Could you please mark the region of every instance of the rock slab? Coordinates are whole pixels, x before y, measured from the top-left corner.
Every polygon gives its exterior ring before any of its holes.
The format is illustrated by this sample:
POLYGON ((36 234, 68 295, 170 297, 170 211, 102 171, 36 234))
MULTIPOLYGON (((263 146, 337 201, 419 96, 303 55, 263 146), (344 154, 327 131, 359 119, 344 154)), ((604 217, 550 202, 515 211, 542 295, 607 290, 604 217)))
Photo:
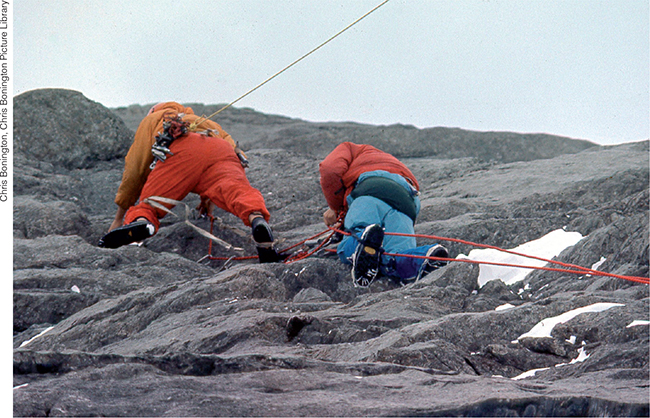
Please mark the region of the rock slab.
MULTIPOLYGON (((635 321, 648 319, 648 286, 615 278, 538 270, 512 286, 497 280, 478 287, 479 266, 457 262, 430 274, 422 281, 402 287, 383 277, 367 289, 353 288, 348 268, 326 251, 293 263, 263 264, 227 259, 235 254, 213 245, 214 260, 201 260, 208 252, 208 241, 182 222, 185 208, 174 209, 180 217, 166 216, 159 234, 142 245, 110 250, 95 246, 114 215, 113 199, 134 128, 149 105, 109 110, 76 92, 46 88, 15 97, 15 143, 20 152, 15 161, 14 254, 14 416, 649 416, 649 325, 629 326, 635 321), (549 338, 518 338, 543 320, 598 303, 615 304, 607 310, 582 314, 555 326, 549 338)), ((218 122, 243 144, 251 163, 247 176, 264 195, 283 249, 323 231, 321 216, 326 204, 318 186, 318 162, 340 141, 368 142, 400 157, 421 181, 423 208, 416 225, 416 232, 511 248, 557 229, 580 232, 585 238, 558 256, 559 260, 588 267, 604 259, 598 269, 615 274, 648 277, 648 141, 609 147, 565 138, 402 126, 380 127, 352 124, 315 124, 243 109, 227 109, 218 122)), ((212 233, 251 253, 255 252, 244 225, 221 211, 212 233)), ((447 241, 452 256, 471 250, 467 245, 447 241)), ((189 221, 207 230, 209 222, 193 218, 189 221)), ((198 114, 217 107, 193 104, 198 114)), ((197 196, 189 196, 184 203, 196 207, 197 196)))

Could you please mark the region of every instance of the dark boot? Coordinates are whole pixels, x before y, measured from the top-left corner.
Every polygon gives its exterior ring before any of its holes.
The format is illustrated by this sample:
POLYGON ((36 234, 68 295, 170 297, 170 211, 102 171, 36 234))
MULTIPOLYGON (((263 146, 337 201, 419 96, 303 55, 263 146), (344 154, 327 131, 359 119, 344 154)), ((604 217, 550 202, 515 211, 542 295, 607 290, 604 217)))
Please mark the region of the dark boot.
POLYGON ((251 222, 253 240, 255 241, 260 263, 269 263, 281 261, 282 257, 277 253, 273 246, 274 240, 271 228, 263 217, 258 217, 253 219, 252 224, 251 222))
POLYGON ((383 229, 379 224, 374 224, 366 227, 360 239, 356 249, 352 257, 352 270, 351 272, 354 286, 366 287, 370 285, 378 275, 381 261, 382 247, 384 235, 383 229))
POLYGON ((126 225, 116 228, 109 232, 100 239, 98 246, 100 247, 113 249, 136 242, 139 242, 154 235, 155 233, 155 226, 148 221, 143 220, 141 221, 136 221, 126 225))
MULTIPOLYGON (((447 265, 449 261, 441 260, 426 259, 422 265, 414 281, 420 280, 428 274, 438 269, 447 265)), ((436 244, 427 250, 426 257, 449 258, 449 254, 447 249, 443 245, 436 244)))

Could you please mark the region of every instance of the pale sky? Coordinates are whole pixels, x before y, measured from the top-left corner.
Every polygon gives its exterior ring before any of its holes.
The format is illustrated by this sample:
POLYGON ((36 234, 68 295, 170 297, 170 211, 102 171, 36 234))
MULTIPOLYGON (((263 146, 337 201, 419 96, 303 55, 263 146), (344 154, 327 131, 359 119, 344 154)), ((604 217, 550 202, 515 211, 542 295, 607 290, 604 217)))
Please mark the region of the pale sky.
MULTIPOLYGON (((421 127, 456 127, 471 130, 553 134, 611 144, 647 139, 650 135, 649 48, 649 2, 645 0, 391 0, 349 30, 235 105, 263 112, 314 121, 350 121, 380 125, 400 123, 421 127)), ((382 2, 378 0, 244 0, 220 1, 198 0, 134 0, 21 0, 14 3, 14 95, 36 88, 56 87, 77 90, 107 108, 171 100, 212 104, 231 102, 306 53, 382 2)))

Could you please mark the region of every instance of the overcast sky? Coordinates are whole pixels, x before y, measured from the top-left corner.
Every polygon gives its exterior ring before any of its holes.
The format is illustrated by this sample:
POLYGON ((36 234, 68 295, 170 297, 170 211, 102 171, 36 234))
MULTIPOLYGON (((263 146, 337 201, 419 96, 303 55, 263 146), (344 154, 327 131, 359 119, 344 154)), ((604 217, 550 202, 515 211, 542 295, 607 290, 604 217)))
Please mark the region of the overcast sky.
MULTIPOLYGON (((648 0, 391 0, 348 31, 235 105, 264 112, 315 121, 351 121, 381 125, 400 123, 424 127, 447 126, 482 131, 542 132, 610 144, 640 140, 649 138, 649 14, 648 0)), ((36 88, 58 87, 76 90, 107 107, 114 107, 171 100, 209 104, 230 103, 379 4, 383 0, 223 0, 148 1, 128 0, 21 0, 14 3, 14 95, 36 88)))

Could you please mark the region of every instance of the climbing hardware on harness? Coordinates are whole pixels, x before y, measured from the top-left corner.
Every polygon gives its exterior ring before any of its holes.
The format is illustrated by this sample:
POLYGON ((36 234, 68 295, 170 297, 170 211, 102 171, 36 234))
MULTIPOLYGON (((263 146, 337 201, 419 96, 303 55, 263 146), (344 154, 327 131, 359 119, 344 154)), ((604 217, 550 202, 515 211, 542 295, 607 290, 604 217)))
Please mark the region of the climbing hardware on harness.
POLYGON ((164 162, 166 159, 168 154, 173 155, 169 148, 172 142, 178 138, 184 135, 188 132, 188 124, 182 120, 181 115, 177 115, 173 116, 166 116, 163 122, 163 132, 158 134, 155 138, 156 140, 152 147, 152 153, 154 159, 149 168, 153 170, 157 162, 160 161, 164 162))

